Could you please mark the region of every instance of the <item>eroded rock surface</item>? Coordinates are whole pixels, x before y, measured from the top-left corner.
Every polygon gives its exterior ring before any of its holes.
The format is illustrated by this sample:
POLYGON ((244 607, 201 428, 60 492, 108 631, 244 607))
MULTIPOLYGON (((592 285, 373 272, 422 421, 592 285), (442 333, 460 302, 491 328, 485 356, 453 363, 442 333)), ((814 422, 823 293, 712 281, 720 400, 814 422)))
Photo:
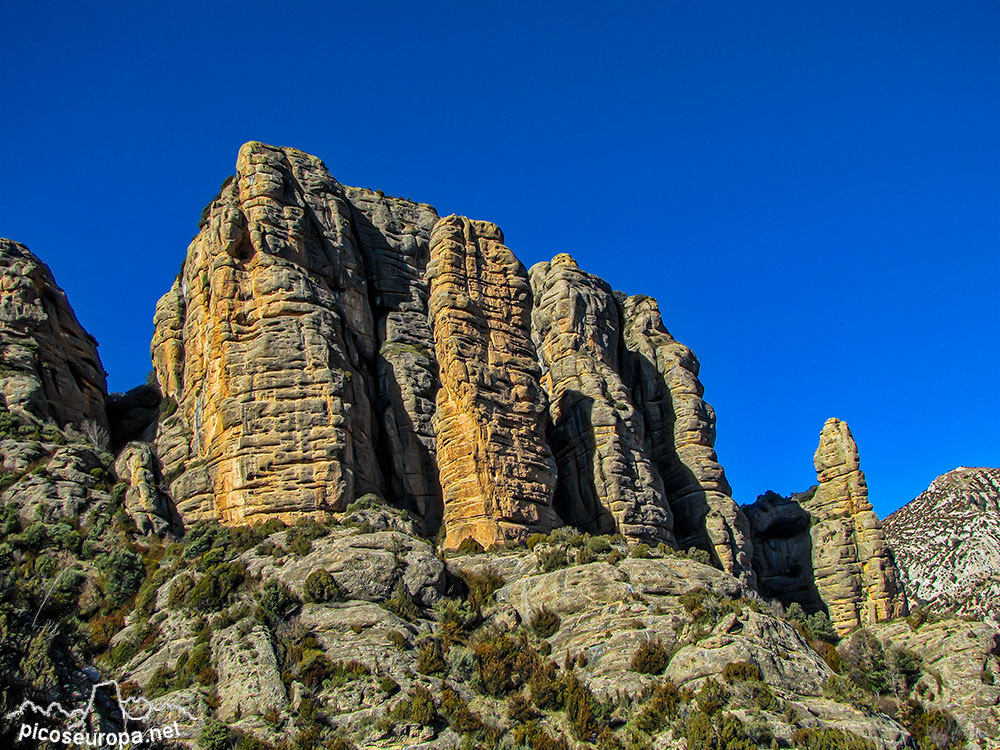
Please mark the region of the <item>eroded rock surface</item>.
POLYGON ((661 480, 645 452, 643 423, 619 374, 619 351, 621 328, 617 304, 607 283, 581 270, 569 254, 559 254, 550 262, 537 263, 530 272, 534 303, 532 311, 532 334, 543 365, 542 383, 548 395, 551 427, 547 436, 560 470, 555 504, 563 520, 593 533, 618 533, 644 541, 673 543, 672 518, 661 480))
POLYGON ((868 491, 864 475, 859 466, 858 449, 847 423, 832 417, 824 425, 814 459, 819 484, 814 494, 803 502, 803 506, 812 516, 812 562, 817 589, 828 609, 830 619, 839 632, 845 633, 855 628, 898 617, 905 613, 905 602, 892 556, 886 544, 880 523, 868 500, 868 491))
POLYGON ((172 288, 157 305, 152 353, 160 390, 177 408, 160 425, 156 446, 177 508, 186 521, 215 516, 229 523, 252 523, 271 517, 319 516, 341 509, 358 495, 380 489, 381 481, 373 447, 372 381, 368 365, 376 353, 376 338, 362 256, 353 227, 351 205, 319 159, 293 149, 279 149, 252 142, 240 148, 236 179, 228 181, 206 212, 201 231, 192 242, 183 268, 172 288))
POLYGON ((437 460, 444 498, 445 547, 455 547, 465 538, 473 538, 486 548, 526 538, 531 532, 545 532, 560 524, 552 505, 557 466, 545 441, 546 396, 541 386, 535 348, 530 337, 531 292, 525 268, 503 243, 503 234, 496 225, 452 215, 437 222, 431 237, 431 258, 427 273, 430 284, 430 315, 442 386, 437 396, 437 460))
POLYGON ((368 271, 368 282, 379 346, 375 369, 375 407, 382 433, 379 455, 385 475, 388 496, 413 512, 427 534, 436 533, 442 517, 442 501, 436 461, 436 436, 433 423, 436 396, 439 386, 433 336, 428 318, 428 286, 425 276, 429 255, 430 233, 439 216, 431 206, 386 196, 379 191, 348 187, 344 189, 353 209, 352 218, 368 271))
POLYGON ((128 485, 124 499, 124 507, 140 532, 162 535, 180 530, 180 526, 169 497, 161 490, 158 472, 158 464, 150 445, 146 443, 134 442, 127 445, 117 456, 114 466, 117 477, 128 485))
POLYGON ((9 409, 21 409, 44 421, 54 422, 61 427, 70 425, 107 436, 108 429, 105 413, 106 384, 104 371, 97 353, 97 342, 80 325, 63 291, 57 284, 49 268, 23 245, 0 237, 0 390, 9 409))
POLYGON ((752 580, 752 549, 748 521, 731 497, 731 490, 715 451, 715 413, 702 398, 704 389, 698 379, 699 363, 693 352, 670 335, 663 323, 657 302, 652 298, 636 295, 623 300, 626 379, 631 388, 634 402, 644 417, 649 456, 661 475, 674 516, 674 533, 680 548, 698 547, 711 551, 726 572, 752 580))

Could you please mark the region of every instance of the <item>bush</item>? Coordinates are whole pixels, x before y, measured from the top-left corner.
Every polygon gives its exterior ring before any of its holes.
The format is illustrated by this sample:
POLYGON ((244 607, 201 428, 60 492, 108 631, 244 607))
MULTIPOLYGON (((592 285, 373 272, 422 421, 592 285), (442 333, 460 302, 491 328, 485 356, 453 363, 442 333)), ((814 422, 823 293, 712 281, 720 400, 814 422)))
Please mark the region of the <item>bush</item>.
POLYGON ((541 572, 546 573, 554 571, 569 566, 569 561, 566 550, 561 547, 548 547, 544 549, 536 549, 534 553, 538 561, 538 567, 541 572))
POLYGON ((725 682, 731 684, 738 682, 760 682, 763 678, 760 668, 755 665, 748 662, 743 661, 741 662, 733 662, 726 665, 723 670, 722 677, 725 682))
POLYGON ((705 713, 709 715, 715 714, 728 703, 729 698, 729 694, 725 687, 713 678, 709 678, 705 682, 697 695, 697 700, 699 708, 705 713))
POLYGON ((473 572, 459 572, 468 590, 468 602, 477 615, 481 615, 483 610, 491 603, 494 593, 505 584, 505 580, 491 569, 481 573, 473 572))
POLYGON ((145 575, 145 568, 139 555, 126 549, 121 549, 101 558, 97 563, 106 576, 106 592, 112 607, 118 607, 125 603, 138 589, 145 575))
POLYGON ((846 730, 832 729, 824 729, 802 728, 796 730, 792 736, 793 746, 810 750, 875 750, 875 745, 870 741, 846 730))
POLYGON ((631 557, 639 559, 648 559, 650 556, 650 548, 648 544, 640 542, 633 547, 631 551, 631 557))
POLYGON ((441 674, 447 671, 448 666, 444 659, 443 649, 439 640, 431 639, 424 644, 418 651, 417 663, 416 668, 419 673, 426 675, 441 674))
POLYGON ((273 579, 266 582, 257 597, 258 606, 257 615, 272 627, 280 621, 295 612, 301 603, 298 599, 284 584, 279 581, 273 579))
POLYGON ((476 684, 485 694, 494 697, 504 697, 517 686, 514 681, 517 675, 517 663, 519 654, 526 645, 521 641, 517 641, 504 634, 485 636, 473 644, 473 650, 476 660, 476 684))
POLYGON ((531 627, 536 636, 543 639, 551 637, 558 631, 561 624, 561 620, 558 615, 544 606, 531 617, 531 627))
POLYGON ((211 567, 192 589, 188 593, 185 600, 186 606, 194 611, 210 613, 219 611, 228 605, 236 592, 245 579, 246 571, 245 565, 241 562, 221 563, 211 567))
POLYGON ((413 599, 405 587, 402 581, 398 581, 396 585, 392 596, 389 600, 385 601, 383 606, 388 610, 403 619, 409 622, 415 622, 420 617, 420 611, 413 599))
POLYGON ((227 726, 221 722, 210 717, 204 724, 198 737, 198 747, 202 750, 229 750, 230 746, 230 732, 227 726))
POLYGON ((680 692, 673 682, 668 678, 663 683, 655 688, 650 699, 635 715, 632 721, 633 726, 641 731, 651 735, 659 732, 666 726, 667 721, 677 716, 681 698, 680 692))
POLYGON ((311 572, 307 577, 304 583, 304 593, 306 601, 317 603, 340 601, 344 600, 344 594, 333 577, 327 570, 320 568, 311 572))
POLYGON ((396 704, 390 712, 389 716, 391 720, 398 723, 415 724, 421 726, 431 726, 438 718, 438 716, 432 693, 425 687, 419 684, 409 693, 407 697, 396 704))
POLYGON ((851 680, 867 691, 879 695, 886 694, 892 686, 892 678, 884 649, 879 640, 867 630, 861 629, 851 635, 847 642, 841 645, 840 651, 844 670, 851 680))
POLYGON ((632 671, 645 674, 660 674, 667 668, 672 654, 659 640, 643 642, 634 655, 629 668, 632 671))

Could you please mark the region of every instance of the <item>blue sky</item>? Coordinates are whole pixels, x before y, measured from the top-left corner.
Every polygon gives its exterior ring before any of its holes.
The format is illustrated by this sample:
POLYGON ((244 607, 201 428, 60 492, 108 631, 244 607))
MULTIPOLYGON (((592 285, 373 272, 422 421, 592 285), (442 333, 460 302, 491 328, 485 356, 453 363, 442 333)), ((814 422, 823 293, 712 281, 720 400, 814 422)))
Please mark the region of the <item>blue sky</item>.
POLYGON ((718 413, 718 452, 742 503, 770 488, 786 494, 813 484, 812 455, 824 420, 831 415, 848 420, 858 440, 874 506, 883 516, 920 492, 936 476, 959 465, 1000 465, 1000 351, 996 294, 1000 272, 1000 3, 727 2, 623 4, 451 3, 246 3, 6 4, 0 25, 0 130, 5 154, 0 203, 0 234, 25 243, 51 266, 85 326, 96 336, 112 390, 126 390, 147 376, 154 301, 171 285, 204 207, 234 168, 238 146, 249 139, 294 146, 321 156, 338 180, 432 203, 440 210, 496 221, 525 266, 565 251, 618 289, 657 296, 669 330, 699 354, 707 397, 718 413))

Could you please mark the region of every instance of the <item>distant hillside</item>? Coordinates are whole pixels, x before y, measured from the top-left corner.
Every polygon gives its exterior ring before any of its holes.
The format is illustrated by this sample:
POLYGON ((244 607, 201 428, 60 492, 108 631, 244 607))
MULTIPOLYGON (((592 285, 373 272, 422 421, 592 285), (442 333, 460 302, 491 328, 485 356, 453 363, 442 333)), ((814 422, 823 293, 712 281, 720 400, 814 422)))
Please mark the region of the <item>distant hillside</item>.
POLYGON ((942 611, 1000 620, 1000 469, 960 467, 935 479, 927 490, 884 520, 883 527, 887 540, 894 551, 911 605, 922 603, 942 611))

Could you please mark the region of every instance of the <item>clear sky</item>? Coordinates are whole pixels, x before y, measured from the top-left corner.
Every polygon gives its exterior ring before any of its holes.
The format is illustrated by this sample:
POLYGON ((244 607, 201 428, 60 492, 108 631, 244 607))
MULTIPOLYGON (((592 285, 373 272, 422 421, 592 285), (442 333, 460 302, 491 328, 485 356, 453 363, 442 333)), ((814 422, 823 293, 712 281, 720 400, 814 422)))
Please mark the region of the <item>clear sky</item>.
POLYGON ((1000 397, 997 290, 1000 280, 1000 5, 996 2, 743 2, 567 3, 246 2, 7 3, 0 18, 0 128, 4 157, 0 204, 0 234, 25 243, 49 264, 84 324, 98 339, 111 390, 124 390, 146 379, 154 302, 171 285, 204 206, 234 168, 238 146, 249 139, 297 147, 320 156, 338 180, 428 202, 440 211, 496 221, 525 266, 565 251, 618 289, 657 296, 669 330, 699 354, 707 397, 718 413, 718 452, 741 503, 770 488, 786 494, 815 482, 812 457, 824 419, 833 415, 848 420, 857 438, 874 505, 883 516, 922 491, 934 477, 959 465, 1000 465, 1000 397))

